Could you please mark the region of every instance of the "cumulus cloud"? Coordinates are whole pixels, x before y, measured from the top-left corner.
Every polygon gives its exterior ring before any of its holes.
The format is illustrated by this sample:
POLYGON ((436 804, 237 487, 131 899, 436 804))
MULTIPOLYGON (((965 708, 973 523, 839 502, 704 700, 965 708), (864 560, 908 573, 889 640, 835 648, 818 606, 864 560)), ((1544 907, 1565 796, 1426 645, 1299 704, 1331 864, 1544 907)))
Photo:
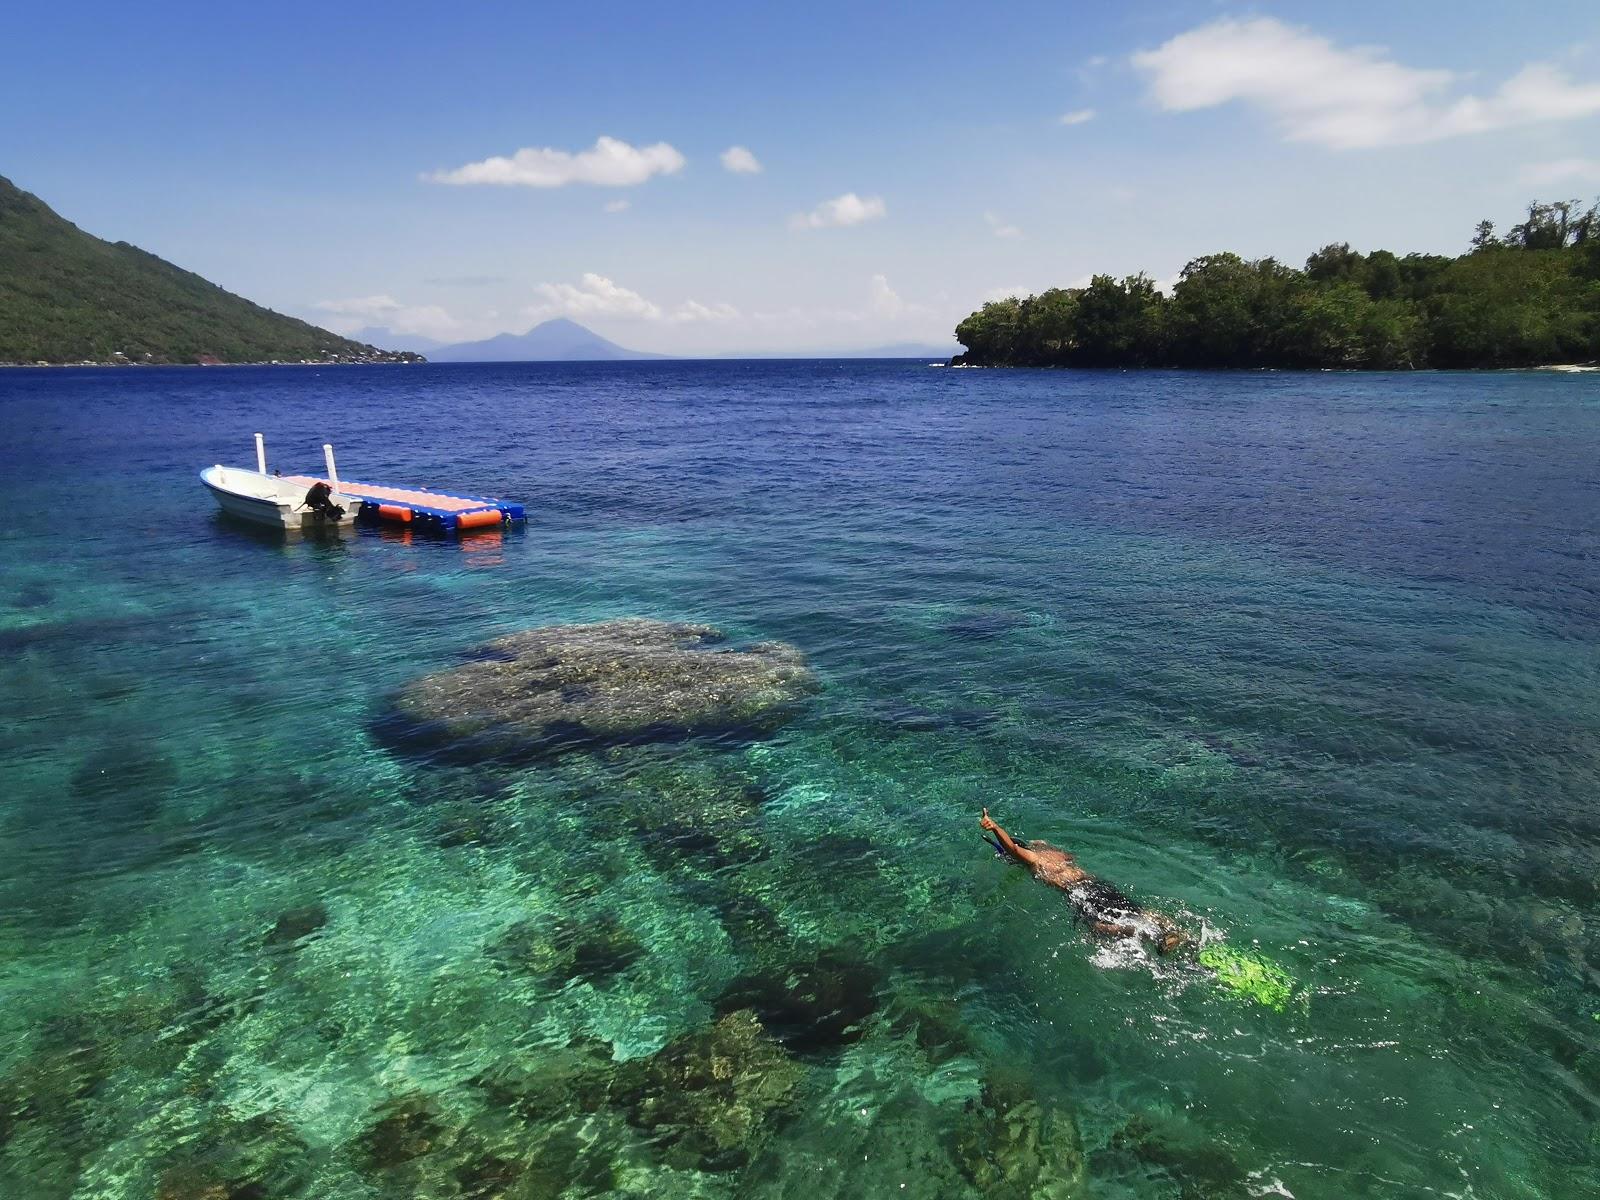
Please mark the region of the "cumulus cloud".
POLYGON ((427 181, 456 185, 495 185, 555 188, 577 183, 611 187, 637 186, 657 175, 673 174, 682 169, 686 161, 682 154, 666 142, 640 147, 603 135, 589 149, 574 153, 551 148, 522 148, 510 156, 495 156, 450 170, 438 171, 422 176, 427 181))
POLYGON ((1063 113, 1058 119, 1059 123, 1064 126, 1073 126, 1087 123, 1096 116, 1096 110, 1092 108, 1084 108, 1063 113))
POLYGON ((435 305, 405 305, 385 293, 369 296, 318 301, 313 307, 330 315, 329 326, 341 334, 349 334, 367 326, 382 326, 397 334, 414 335, 447 341, 459 336, 463 325, 442 307, 435 305))
POLYGON ((540 283, 535 290, 545 299, 539 313, 556 313, 574 316, 607 316, 652 319, 659 319, 662 314, 659 306, 647 300, 637 292, 619 285, 607 277, 592 272, 582 274, 579 284, 559 283, 540 283))
POLYGON ((984 220, 996 237, 1008 239, 1022 238, 1022 231, 1019 227, 1003 220, 1000 216, 993 212, 985 211, 984 220))
POLYGON ((1567 158, 1547 162, 1528 164, 1521 169, 1518 176, 1524 184, 1535 187, 1552 187, 1570 184, 1579 186, 1600 183, 1600 159, 1567 158))
POLYGON ((871 305, 874 312, 883 316, 897 316, 904 312, 907 306, 904 301, 890 285, 884 274, 874 274, 870 281, 871 305))
POLYGON ((754 174, 762 172, 763 166, 750 150, 740 145, 735 145, 722 152, 720 159, 723 166, 729 172, 740 174, 754 174))
POLYGON ((870 220, 881 219, 886 215, 886 206, 881 197, 871 196, 863 198, 852 191, 830 200, 824 201, 808 213, 798 214, 791 218, 791 227, 797 229, 814 229, 853 226, 870 220))
POLYGON ((540 283, 535 290, 544 300, 526 311, 526 315, 537 319, 560 315, 584 318, 605 317, 676 323, 714 322, 734 320, 740 315, 737 309, 725 303, 705 304, 691 298, 669 310, 605 276, 594 273, 584 273, 577 284, 563 283, 540 283))
POLYGON ((678 323, 701 322, 723 322, 737 320, 740 315, 739 310, 733 306, 725 303, 706 305, 691 299, 676 307, 671 314, 670 319, 678 323))
POLYGON ((1238 101, 1266 112, 1287 139, 1346 149, 1412 144, 1600 112, 1600 84, 1575 84, 1558 66, 1542 63, 1529 64, 1487 96, 1446 94, 1459 77, 1450 70, 1409 67, 1393 60, 1384 50, 1368 47, 1343 47, 1309 30, 1263 17, 1245 20, 1224 18, 1179 35, 1153 50, 1133 54, 1132 64, 1146 75, 1153 100, 1166 111, 1195 111, 1238 101))
POLYGON ((603 212, 610 214, 620 213, 627 210, 630 206, 630 202, 625 199, 617 199, 608 202, 603 205, 603 212))

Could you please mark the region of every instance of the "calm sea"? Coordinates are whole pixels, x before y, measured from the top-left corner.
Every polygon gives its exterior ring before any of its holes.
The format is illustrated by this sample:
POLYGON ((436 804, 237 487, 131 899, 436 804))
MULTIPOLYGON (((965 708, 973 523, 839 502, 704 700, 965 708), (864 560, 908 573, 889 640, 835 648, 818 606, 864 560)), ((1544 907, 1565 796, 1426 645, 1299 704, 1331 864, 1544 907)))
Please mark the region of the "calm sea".
POLYGON ((664 364, 0 371, 0 1196, 97 1198, 999 1195, 1578 1198, 1600 1190, 1600 377, 1529 374, 1318 375, 959 371, 898 362, 668 362, 664 364), (464 765, 398 755, 373 733, 394 688, 508 630, 620 616, 686 619, 803 648, 825 690, 773 739, 571 753, 537 763, 464 765), (263 536, 220 519, 195 474, 213 462, 249 465, 258 429, 276 467, 316 470, 327 439, 347 476, 503 494, 528 504, 526 530, 446 541, 364 529, 333 542, 263 536), (1182 923, 1207 950, 1158 960, 1086 937, 1061 897, 997 860, 977 836, 981 805, 1182 923), (765 1032, 727 1017, 748 1002, 765 1032))

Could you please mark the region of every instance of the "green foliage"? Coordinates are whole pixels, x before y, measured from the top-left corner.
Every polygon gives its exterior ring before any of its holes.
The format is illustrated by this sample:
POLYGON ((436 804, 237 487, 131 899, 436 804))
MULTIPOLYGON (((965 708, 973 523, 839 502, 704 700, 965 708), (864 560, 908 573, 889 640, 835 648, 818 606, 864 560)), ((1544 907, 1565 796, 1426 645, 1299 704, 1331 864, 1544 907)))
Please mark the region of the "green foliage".
POLYGON ((1069 366, 1285 367, 1302 369, 1515 367, 1600 358, 1600 204, 1585 210, 1575 201, 1530 205, 1526 219, 1499 240, 1490 221, 1479 223, 1468 253, 1460 257, 1355 251, 1346 243, 1332 243, 1313 253, 1300 271, 1269 258, 1250 261, 1229 252, 1203 256, 1187 263, 1169 299, 1145 276, 1095 276, 1088 286, 990 303, 961 322, 955 335, 968 349, 960 361, 978 365, 1069 366))
POLYGON ((239 362, 399 358, 260 307, 130 244, 104 242, 77 229, 33 196, 0 177, 0 362, 132 361, 190 363, 205 359, 239 362))

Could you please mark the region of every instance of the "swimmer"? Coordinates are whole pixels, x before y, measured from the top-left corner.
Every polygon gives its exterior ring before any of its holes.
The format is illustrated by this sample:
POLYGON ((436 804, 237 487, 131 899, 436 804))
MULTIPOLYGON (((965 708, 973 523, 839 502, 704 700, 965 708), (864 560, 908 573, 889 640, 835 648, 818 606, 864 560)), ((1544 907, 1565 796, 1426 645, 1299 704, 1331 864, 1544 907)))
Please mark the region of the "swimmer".
POLYGON ((1162 914, 1142 908, 1113 886, 1090 875, 1077 865, 1073 855, 1038 839, 1021 846, 983 808, 979 824, 983 830, 994 833, 998 841, 990 843, 1015 860, 1029 867, 1037 879, 1063 891, 1090 929, 1099 936, 1121 938, 1138 937, 1150 943, 1159 954, 1168 954, 1188 940, 1171 919, 1162 914))

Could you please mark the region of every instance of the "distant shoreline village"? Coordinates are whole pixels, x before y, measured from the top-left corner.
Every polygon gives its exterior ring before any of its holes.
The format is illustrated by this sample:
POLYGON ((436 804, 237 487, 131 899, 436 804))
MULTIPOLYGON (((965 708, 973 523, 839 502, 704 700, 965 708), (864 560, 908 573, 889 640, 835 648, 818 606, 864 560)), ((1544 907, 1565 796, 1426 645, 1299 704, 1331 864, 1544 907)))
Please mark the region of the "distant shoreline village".
POLYGON ((423 355, 409 352, 375 350, 369 354, 335 355, 319 358, 231 361, 204 354, 186 362, 164 361, 148 357, 136 359, 121 354, 107 359, 85 359, 73 361, 0 361, 0 368, 137 367, 221 367, 379 365, 408 365, 428 362, 423 355))

